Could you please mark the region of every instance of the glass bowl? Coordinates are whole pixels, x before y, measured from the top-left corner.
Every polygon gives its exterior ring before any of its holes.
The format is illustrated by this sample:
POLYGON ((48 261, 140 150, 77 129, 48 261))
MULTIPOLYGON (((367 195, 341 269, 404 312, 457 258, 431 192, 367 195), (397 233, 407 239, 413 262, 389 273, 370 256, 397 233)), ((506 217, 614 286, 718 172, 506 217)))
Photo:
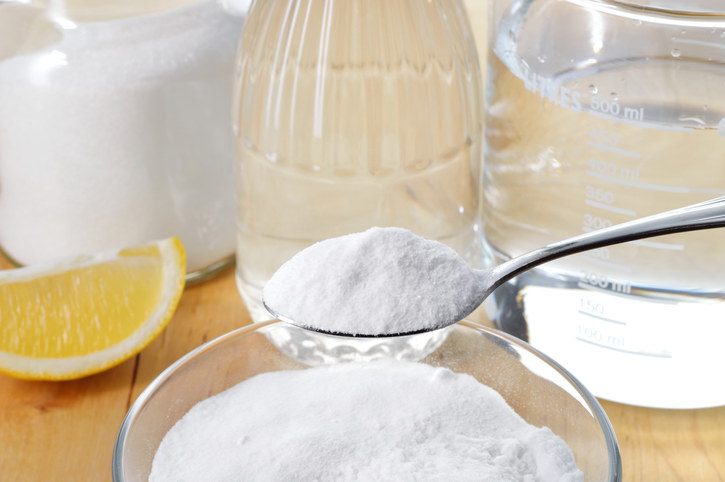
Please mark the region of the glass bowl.
POLYGON ((297 328, 276 319, 243 327, 220 337, 190 352, 161 373, 137 399, 124 419, 115 443, 112 462, 112 475, 115 482, 148 481, 154 454, 167 431, 195 404, 257 374, 288 369, 303 369, 320 364, 394 358, 446 367, 456 372, 469 374, 499 392, 512 408, 529 423, 536 426, 547 426, 568 444, 586 481, 621 481, 621 458, 616 438, 609 420, 597 400, 566 370, 549 358, 523 342, 496 330, 465 320, 442 330, 418 335, 384 338, 354 338, 318 334, 297 328))

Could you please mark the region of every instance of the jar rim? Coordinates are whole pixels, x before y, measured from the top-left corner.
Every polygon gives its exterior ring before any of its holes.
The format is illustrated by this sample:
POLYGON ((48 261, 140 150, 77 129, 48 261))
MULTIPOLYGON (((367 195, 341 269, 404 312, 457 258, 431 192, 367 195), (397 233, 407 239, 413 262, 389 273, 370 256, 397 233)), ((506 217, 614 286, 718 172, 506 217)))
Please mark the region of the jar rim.
MULTIPOLYGON (((716 6, 713 1, 701 0, 603 0, 606 3, 627 8, 632 8, 655 13, 658 12, 672 15, 691 16, 721 16, 725 17, 725 3, 721 3, 716 6)), ((602 1, 602 0, 594 0, 595 2, 602 1)))

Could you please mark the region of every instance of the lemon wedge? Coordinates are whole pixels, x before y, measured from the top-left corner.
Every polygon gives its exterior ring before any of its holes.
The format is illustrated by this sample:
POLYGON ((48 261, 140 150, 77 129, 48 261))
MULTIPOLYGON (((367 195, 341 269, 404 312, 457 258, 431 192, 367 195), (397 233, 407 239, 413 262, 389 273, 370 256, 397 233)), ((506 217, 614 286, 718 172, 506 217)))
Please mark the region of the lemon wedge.
POLYGON ((15 269, 0 271, 0 372, 22 379, 62 380, 77 378, 101 371, 118 364, 139 352, 163 330, 173 315, 184 287, 185 265, 184 247, 176 237, 111 252, 15 269))

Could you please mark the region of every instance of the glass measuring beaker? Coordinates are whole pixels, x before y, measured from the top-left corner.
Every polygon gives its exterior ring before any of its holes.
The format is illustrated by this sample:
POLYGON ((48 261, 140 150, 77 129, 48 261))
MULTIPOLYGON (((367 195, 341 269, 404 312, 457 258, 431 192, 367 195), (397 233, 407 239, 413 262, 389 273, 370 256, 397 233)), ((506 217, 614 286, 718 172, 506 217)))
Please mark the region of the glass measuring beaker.
MULTIPOLYGON (((496 0, 491 2, 483 190, 484 236, 492 262, 522 254, 538 246, 570 236, 725 194, 725 7, 712 11, 704 2, 569 0, 496 0)), ((543 266, 501 287, 487 302, 487 310, 498 326, 523 338, 572 370, 597 396, 625 403, 666 408, 692 408, 725 404, 725 385, 713 382, 713 371, 725 361, 720 345, 725 334, 725 233, 720 230, 667 236, 598 250, 543 266)))

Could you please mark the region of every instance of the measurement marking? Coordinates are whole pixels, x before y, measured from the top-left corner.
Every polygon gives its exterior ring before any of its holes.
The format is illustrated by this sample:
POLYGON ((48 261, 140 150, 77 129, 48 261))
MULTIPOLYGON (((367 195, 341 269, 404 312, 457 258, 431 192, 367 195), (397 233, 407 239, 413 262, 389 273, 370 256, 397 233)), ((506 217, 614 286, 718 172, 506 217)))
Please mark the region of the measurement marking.
POLYGON ((635 241, 630 241, 631 244, 641 245, 642 246, 652 248, 669 250, 676 251, 680 251, 684 250, 684 246, 680 244, 670 243, 666 243, 650 241, 642 240, 635 241))
POLYGON ((668 353, 660 353, 639 351, 629 350, 618 348, 588 340, 580 337, 576 337, 576 340, 593 345, 599 347, 616 351, 629 354, 637 355, 660 358, 672 358, 672 355, 668 353))
POLYGON ((621 293, 613 292, 609 290, 588 284, 581 281, 577 283, 577 286, 582 289, 586 289, 591 291, 595 291, 603 293, 612 294, 620 294, 621 296, 621 293))
POLYGON ((622 321, 616 320, 587 312, 582 310, 578 310, 579 313, 584 315, 604 321, 616 324, 622 325, 626 325, 627 323, 622 321))
POLYGON ((585 199, 584 201, 587 205, 598 208, 617 213, 626 215, 632 217, 636 217, 636 212, 632 210, 609 205, 597 202, 589 199, 585 199))
POLYGON ((715 48, 725 49, 725 45, 718 43, 705 41, 701 40, 672 37, 671 39, 675 42, 686 44, 714 47, 715 48))
POLYGON ((623 272, 632 273, 632 267, 622 265, 615 263, 591 257, 586 257, 587 262, 591 262, 598 265, 623 272))
POLYGON ((702 193, 718 195, 725 195, 725 189, 692 188, 677 186, 666 186, 662 185, 645 183, 618 178, 590 170, 586 170, 585 174, 592 177, 619 184, 649 190, 677 193, 702 193))
MULTIPOLYGON (((631 299, 632 295, 636 296, 636 289, 634 289, 629 293, 622 293, 603 288, 579 281, 577 284, 578 288, 601 293, 614 296, 619 296, 631 299)), ((679 303, 676 301, 660 298, 656 299, 649 299, 648 302, 653 303, 669 305, 676 305, 679 303)))
POLYGON ((627 150, 619 148, 605 144, 601 144, 590 140, 588 142, 589 146, 602 150, 608 151, 627 156, 638 158, 642 156, 639 152, 627 150))
POLYGON ((645 122, 605 114, 595 111, 588 111, 589 114, 598 117, 615 122, 620 123, 628 124, 651 129, 680 132, 692 132, 694 129, 690 127, 685 127, 662 124, 653 124, 645 122))

